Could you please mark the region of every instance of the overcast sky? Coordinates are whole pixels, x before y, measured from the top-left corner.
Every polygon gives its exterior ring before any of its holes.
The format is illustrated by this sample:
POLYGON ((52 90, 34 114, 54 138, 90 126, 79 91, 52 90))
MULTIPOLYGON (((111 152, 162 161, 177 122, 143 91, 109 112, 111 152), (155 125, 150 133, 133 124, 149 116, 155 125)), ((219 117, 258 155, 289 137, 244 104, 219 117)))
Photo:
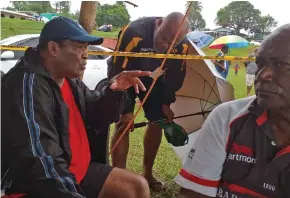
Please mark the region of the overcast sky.
MULTIPOLYGON (((185 5, 186 1, 182 0, 174 0, 170 1, 166 0, 134 0, 130 1, 138 5, 137 9, 130 5, 127 5, 128 10, 132 20, 145 16, 165 16, 171 12, 176 11, 181 12, 185 12, 185 5)), ((290 23, 290 0, 253 0, 249 2, 251 2, 255 8, 259 9, 262 13, 262 15, 270 14, 273 17, 278 21, 278 26, 288 23, 290 23)), ((215 17, 218 10, 231 2, 230 0, 201 0, 203 6, 202 15, 206 22, 207 28, 213 29, 217 27, 214 22, 215 17)), ((71 11, 75 11, 80 9, 81 1, 73 0, 71 6, 71 11)), ((10 2, 6 0, 1 0, 1 7, 6 7, 10 2)), ((116 1, 108 0, 101 0, 100 3, 102 4, 107 3, 112 4, 116 1)))

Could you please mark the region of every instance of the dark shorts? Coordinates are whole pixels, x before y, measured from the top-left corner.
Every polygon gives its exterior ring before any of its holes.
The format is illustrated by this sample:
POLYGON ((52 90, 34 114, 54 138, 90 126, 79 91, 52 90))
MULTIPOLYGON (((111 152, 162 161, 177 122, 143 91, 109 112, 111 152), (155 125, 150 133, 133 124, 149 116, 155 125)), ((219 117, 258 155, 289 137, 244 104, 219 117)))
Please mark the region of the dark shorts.
POLYGON ((107 178, 111 171, 112 171, 113 167, 104 164, 92 163, 91 163, 88 168, 87 172, 85 176, 81 182, 80 185, 83 192, 87 198, 97 198, 102 189, 105 182, 107 178))
MULTIPOLYGON (((145 117, 150 121, 154 121, 162 119, 166 118, 165 117, 162 111, 162 105, 163 89, 159 83, 156 83, 153 88, 146 101, 143 106, 144 114, 145 112, 145 117)), ((141 101, 143 100, 147 92, 148 91, 144 92, 140 91, 138 95, 138 97, 140 100, 141 101)), ((151 78, 149 81, 146 79, 148 81, 142 81, 147 89, 148 90, 152 82, 151 78)))

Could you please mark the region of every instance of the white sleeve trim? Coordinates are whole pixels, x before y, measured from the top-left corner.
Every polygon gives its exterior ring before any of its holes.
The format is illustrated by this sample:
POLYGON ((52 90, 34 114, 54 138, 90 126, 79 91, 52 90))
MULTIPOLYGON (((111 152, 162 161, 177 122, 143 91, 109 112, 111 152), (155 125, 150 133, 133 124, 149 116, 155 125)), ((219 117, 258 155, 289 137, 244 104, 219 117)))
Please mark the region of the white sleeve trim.
POLYGON ((177 184, 186 189, 188 189, 204 195, 211 197, 216 197, 217 193, 217 187, 210 187, 201 185, 193 182, 186 179, 180 175, 177 175, 174 180, 177 184))
POLYGON ((226 145, 228 137, 229 131, 228 127, 229 121, 230 116, 224 113, 228 112, 228 107, 224 105, 220 105, 214 109, 206 120, 201 129, 192 148, 189 153, 181 171, 186 171, 185 175, 186 174, 195 178, 192 180, 184 176, 182 172, 175 178, 175 182, 182 187, 210 197, 216 197, 218 186, 219 180, 220 180, 224 162, 226 157, 226 145), (218 184, 212 186, 212 181, 213 182, 218 184), (204 185, 208 182, 211 183, 210 185, 204 185), (194 181, 196 179, 203 182, 194 181))

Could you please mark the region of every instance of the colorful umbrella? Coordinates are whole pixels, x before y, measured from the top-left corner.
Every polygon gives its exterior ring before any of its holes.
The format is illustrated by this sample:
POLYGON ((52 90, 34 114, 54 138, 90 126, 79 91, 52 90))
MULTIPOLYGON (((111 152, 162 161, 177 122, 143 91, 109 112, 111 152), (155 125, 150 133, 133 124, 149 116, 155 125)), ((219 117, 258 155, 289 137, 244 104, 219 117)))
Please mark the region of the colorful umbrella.
POLYGON ((214 39, 215 38, 210 35, 206 34, 202 32, 196 31, 192 31, 194 32, 189 32, 187 35, 188 39, 190 40, 198 46, 196 47, 203 48, 209 45, 214 39))
POLYGON ((227 35, 229 36, 224 36, 217 39, 208 47, 211 49, 221 49, 223 45, 227 44, 229 48, 240 48, 247 47, 249 44, 249 42, 245 39, 239 36, 235 35, 227 35))

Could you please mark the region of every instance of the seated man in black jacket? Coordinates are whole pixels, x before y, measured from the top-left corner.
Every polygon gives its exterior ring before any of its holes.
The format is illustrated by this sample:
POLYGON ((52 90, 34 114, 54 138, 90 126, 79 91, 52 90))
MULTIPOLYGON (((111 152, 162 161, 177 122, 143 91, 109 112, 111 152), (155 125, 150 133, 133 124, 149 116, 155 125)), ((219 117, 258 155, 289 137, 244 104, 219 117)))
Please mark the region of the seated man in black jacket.
MULTIPOLYGON (((164 18, 156 17, 147 17, 136 20, 122 30, 119 35, 116 51, 139 52, 146 52, 165 53, 171 44, 184 16, 183 14, 175 12, 164 18)), ((148 98, 143 107, 146 118, 150 121, 154 121, 165 118, 171 121, 174 115, 169 105, 175 101, 175 93, 182 85, 185 76, 186 66, 184 60, 168 59, 164 66, 164 73, 158 79, 148 98)), ((162 131, 160 127, 156 124, 152 124, 147 127, 144 140, 144 151, 143 174, 148 181, 151 188, 160 189, 161 183, 153 177, 152 172, 153 164, 161 141, 162 131)), ((162 59, 146 58, 112 57, 108 61, 108 73, 109 79, 113 76, 124 70, 139 70, 157 72, 162 62, 162 59)), ((133 114, 136 95, 141 101, 145 98, 146 92, 135 93, 133 89, 129 89, 125 106, 121 115, 114 134, 111 145, 114 145, 120 134, 133 117, 133 114)), ((122 139, 112 154, 112 158, 113 166, 121 168, 125 168, 129 145, 129 132, 122 139)), ((188 46, 184 37, 189 29, 189 24, 187 19, 186 19, 177 38, 176 43, 171 53, 186 54, 188 46)), ((153 78, 146 76, 140 78, 144 85, 149 88, 153 82, 153 78)))
POLYGON ((36 49, 28 48, 18 63, 2 79, 1 113, 6 116, 1 116, 2 148, 1 164, 2 172, 2 185, 6 187, 5 194, 16 194, 20 197, 55 198, 83 197, 94 198, 100 197, 145 198, 150 197, 149 187, 145 179, 141 176, 122 169, 114 168, 104 165, 90 162, 94 151, 90 151, 87 135, 94 132, 95 127, 100 123, 108 124, 112 123, 122 104, 124 95, 123 91, 132 86, 139 92, 139 86, 144 92, 145 88, 138 77, 150 75, 150 72, 134 71, 121 73, 113 78, 102 91, 90 91, 78 77, 82 74, 85 69, 88 52, 87 48, 89 44, 101 44, 103 39, 88 35, 84 29, 76 22, 67 18, 59 17, 52 20, 45 25, 40 35, 39 44, 36 49))

